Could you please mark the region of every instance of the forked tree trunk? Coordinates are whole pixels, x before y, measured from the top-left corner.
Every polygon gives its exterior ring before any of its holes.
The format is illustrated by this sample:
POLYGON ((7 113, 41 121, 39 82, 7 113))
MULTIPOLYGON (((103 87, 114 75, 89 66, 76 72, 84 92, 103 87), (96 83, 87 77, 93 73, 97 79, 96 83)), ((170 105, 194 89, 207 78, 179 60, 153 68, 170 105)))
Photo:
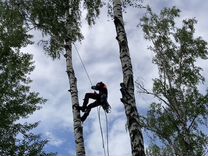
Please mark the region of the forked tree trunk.
POLYGON ((74 129, 76 148, 76 156, 85 156, 85 151, 83 133, 83 129, 80 118, 80 111, 77 109, 79 105, 78 94, 77 86, 77 82, 74 71, 72 61, 72 45, 70 41, 68 40, 66 40, 65 51, 66 49, 65 59, 66 57, 66 64, 67 72, 69 80, 70 86, 70 90, 69 90, 71 94, 72 105, 73 115, 74 129))
POLYGON ((129 51, 127 38, 125 30, 124 25, 122 14, 121 1, 119 0, 114 0, 113 3, 114 21, 116 29, 117 35, 116 39, 117 39, 119 45, 120 51, 120 58, 122 67, 123 75, 123 83, 121 83, 121 90, 122 96, 121 100, 124 105, 126 115, 131 144, 132 154, 132 156, 145 156, 144 149, 143 137, 140 124, 139 123, 139 117, 138 112, 136 106, 134 91, 134 83, 132 66, 129 51))

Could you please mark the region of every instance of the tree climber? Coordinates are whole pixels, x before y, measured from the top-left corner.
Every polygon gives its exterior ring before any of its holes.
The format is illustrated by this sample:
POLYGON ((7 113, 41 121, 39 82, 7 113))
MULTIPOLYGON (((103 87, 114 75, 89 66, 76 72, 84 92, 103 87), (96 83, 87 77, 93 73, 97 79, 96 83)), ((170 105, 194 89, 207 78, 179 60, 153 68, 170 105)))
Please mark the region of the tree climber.
POLYGON ((89 114, 92 108, 99 106, 102 106, 104 110, 108 113, 110 112, 110 108, 111 108, 107 100, 108 95, 108 91, 106 85, 102 82, 100 82, 95 85, 97 86, 94 86, 90 87, 94 90, 98 90, 99 92, 100 93, 93 92, 95 93, 86 93, 85 96, 83 104, 83 106, 78 108, 81 110, 82 110, 83 113, 84 111, 83 117, 82 115, 81 120, 83 123, 89 114), (89 101, 89 99, 93 99, 96 100, 92 103, 88 105, 87 105, 89 101))

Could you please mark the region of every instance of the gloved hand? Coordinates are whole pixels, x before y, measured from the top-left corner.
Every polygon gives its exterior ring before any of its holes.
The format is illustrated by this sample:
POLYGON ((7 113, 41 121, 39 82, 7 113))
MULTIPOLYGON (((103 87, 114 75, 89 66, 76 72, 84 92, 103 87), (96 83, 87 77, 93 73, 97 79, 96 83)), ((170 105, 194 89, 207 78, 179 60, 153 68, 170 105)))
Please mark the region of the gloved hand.
POLYGON ((96 86, 92 86, 91 89, 95 90, 96 88, 96 86))

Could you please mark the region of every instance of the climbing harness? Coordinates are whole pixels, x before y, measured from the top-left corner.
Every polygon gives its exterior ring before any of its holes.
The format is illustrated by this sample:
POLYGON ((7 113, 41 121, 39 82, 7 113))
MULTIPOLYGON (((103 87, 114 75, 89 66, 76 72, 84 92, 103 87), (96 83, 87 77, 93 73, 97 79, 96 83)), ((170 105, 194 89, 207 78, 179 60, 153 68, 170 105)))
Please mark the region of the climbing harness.
MULTIPOLYGON (((99 122, 100 130, 102 141, 103 148, 104 152, 104 155, 107 156, 109 156, 109 148, 108 143, 109 145, 108 134, 108 122, 107 113, 109 113, 111 108, 109 104, 106 105, 108 106, 102 106, 104 110, 105 114, 106 126, 106 137, 107 151, 107 155, 106 155, 106 151, 104 139, 102 125, 101 126, 100 110, 101 106, 98 108, 97 106, 97 110, 99 122)), ((91 79, 87 70, 84 63, 78 50, 75 44, 73 42, 74 48, 75 46, 75 51, 76 51, 81 63, 91 85, 91 86, 93 85, 91 79)))
POLYGON ((108 102, 106 104, 102 105, 102 107, 105 112, 106 113, 110 113, 111 111, 111 107, 108 102))

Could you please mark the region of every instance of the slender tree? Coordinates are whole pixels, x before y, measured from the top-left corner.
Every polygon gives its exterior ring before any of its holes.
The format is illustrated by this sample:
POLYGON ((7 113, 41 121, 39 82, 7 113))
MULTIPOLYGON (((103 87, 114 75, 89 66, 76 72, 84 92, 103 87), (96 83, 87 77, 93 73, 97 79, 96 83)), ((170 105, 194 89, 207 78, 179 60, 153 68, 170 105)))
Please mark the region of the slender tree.
POLYGON ((30 123, 19 123, 19 119, 25 118, 40 108, 40 104, 44 104, 45 100, 39 96, 39 93, 31 91, 29 84, 31 83, 31 79, 27 76, 34 70, 32 55, 25 53, 20 52, 20 48, 29 44, 30 43, 30 36, 26 34, 28 27, 24 25, 24 20, 22 17, 22 12, 18 8, 13 6, 7 1, 0 1, 0 22, 1 20, 0 29, 0 95, 0 156, 10 156, 19 155, 23 156, 30 155, 40 155, 45 156, 54 155, 51 153, 47 153, 43 151, 44 146, 47 142, 47 140, 42 140, 40 136, 32 133, 31 130, 36 127, 37 127, 38 123, 28 124, 30 123))
POLYGON ((72 43, 78 39, 82 38, 79 27, 80 23, 80 1, 53 1, 55 2, 49 1, 40 0, 36 0, 32 2, 32 6, 34 6, 30 9, 31 17, 33 25, 50 36, 50 41, 43 41, 44 48, 53 59, 60 58, 60 53, 65 49, 66 66, 66 70, 69 80, 70 87, 69 91, 71 94, 72 105, 74 126, 74 131, 76 146, 76 156, 85 156, 85 150, 83 134, 83 129, 80 118, 80 111, 77 109, 79 105, 78 96, 77 86, 77 82, 74 71, 72 63, 72 43))
POLYGON ((205 127, 207 128, 208 112, 208 91, 200 92, 199 85, 202 85, 205 80, 201 73, 202 68, 197 65, 197 60, 203 60, 208 58, 208 51, 207 42, 200 37, 195 37, 195 31, 194 27, 196 23, 196 19, 191 19, 183 20, 181 27, 176 27, 175 18, 179 16, 180 10, 175 7, 171 8, 166 8, 161 11, 160 15, 154 14, 150 8, 148 8, 147 13, 142 19, 142 27, 146 38, 152 42, 152 46, 150 48, 154 53, 153 63, 158 66, 159 74, 159 78, 155 78, 153 82, 153 87, 152 91, 147 91, 141 84, 139 87, 141 92, 152 95, 159 100, 156 102, 152 103, 146 117, 144 117, 143 123, 145 127, 161 140, 161 147, 157 144, 153 144, 153 150, 154 154, 161 155, 186 156, 201 156, 205 155, 205 149, 207 148, 208 138, 205 127))
POLYGON ((113 3, 114 21, 116 29, 117 35, 116 39, 117 39, 119 45, 120 51, 120 58, 122 67, 123 75, 123 83, 121 83, 121 90, 122 96, 121 100, 124 105, 127 121, 128 128, 131 142, 132 154, 134 156, 145 156, 144 149, 143 134, 142 136, 141 126, 139 121, 139 117, 136 105, 135 97, 134 92, 134 82, 133 73, 130 54, 129 51, 127 37, 125 30, 122 12, 122 9, 121 0, 114 0, 113 3))
MULTIPOLYGON (((65 41, 65 48, 66 54, 64 55, 66 59, 66 66, 68 78, 69 78, 70 88, 72 103, 73 115, 74 123, 74 127, 75 139, 77 144, 76 155, 79 156, 84 156, 85 154, 85 149, 84 142, 83 131, 81 122, 80 117, 80 111, 77 109, 79 105, 78 93, 77 86, 77 79, 76 79, 73 67, 72 58, 72 42, 71 38, 66 38, 65 41)), ((66 19, 70 19, 71 14, 72 16, 71 8, 69 8, 69 12, 66 12, 66 19)), ((70 23, 67 23, 67 34, 70 34, 70 28, 73 27, 70 23)))
MULTIPOLYGON (((42 41, 44 48, 49 55, 54 59, 59 58, 61 53, 65 49, 64 57, 66 58, 66 71, 68 76, 70 87, 69 92, 71 93, 73 116, 74 126, 74 130, 76 146, 76 156, 85 156, 85 150, 83 133, 83 129, 80 118, 80 112, 78 109, 79 103, 78 99, 77 81, 73 67, 72 58, 72 44, 77 41, 80 41, 83 37, 80 31, 81 21, 81 0, 62 0, 58 1, 44 0, 33 0, 28 3, 27 7, 29 8, 27 15, 33 26, 41 31, 50 37, 50 39, 46 41, 42 41)), ((86 18, 89 24, 89 25, 94 24, 96 18, 99 13, 99 7, 101 7, 101 1, 83 1, 84 8, 88 9, 88 13, 86 18)))

